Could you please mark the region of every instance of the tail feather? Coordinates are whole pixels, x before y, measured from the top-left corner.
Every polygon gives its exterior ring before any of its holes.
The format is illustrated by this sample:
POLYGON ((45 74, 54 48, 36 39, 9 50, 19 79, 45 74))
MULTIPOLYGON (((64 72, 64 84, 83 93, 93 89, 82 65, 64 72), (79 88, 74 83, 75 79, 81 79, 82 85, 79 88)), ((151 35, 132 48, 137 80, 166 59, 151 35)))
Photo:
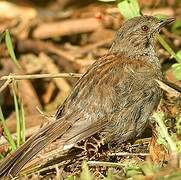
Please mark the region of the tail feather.
POLYGON ((62 135, 71 127, 71 123, 66 121, 67 120, 60 119, 52 123, 48 124, 44 127, 37 133, 29 139, 18 149, 14 153, 3 160, 0 164, 0 177, 6 176, 9 175, 13 177, 17 175, 26 163, 30 161, 32 157, 33 157, 39 152, 46 146, 56 139, 62 135))

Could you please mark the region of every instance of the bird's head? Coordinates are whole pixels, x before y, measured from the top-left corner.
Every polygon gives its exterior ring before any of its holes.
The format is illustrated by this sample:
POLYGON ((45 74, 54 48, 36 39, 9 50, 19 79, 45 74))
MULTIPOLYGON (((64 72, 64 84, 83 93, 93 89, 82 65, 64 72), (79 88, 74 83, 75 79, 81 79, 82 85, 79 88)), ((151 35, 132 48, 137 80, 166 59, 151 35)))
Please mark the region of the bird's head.
POLYGON ((118 31, 116 35, 116 37, 110 50, 110 51, 115 53, 124 52, 131 56, 131 55, 135 56, 136 55, 141 55, 149 53, 155 53, 155 47, 154 49, 156 33, 157 34, 158 34, 161 28, 173 21, 174 21, 174 18, 170 18, 163 20, 159 20, 158 18, 151 16, 140 16, 132 18, 126 21, 118 31))

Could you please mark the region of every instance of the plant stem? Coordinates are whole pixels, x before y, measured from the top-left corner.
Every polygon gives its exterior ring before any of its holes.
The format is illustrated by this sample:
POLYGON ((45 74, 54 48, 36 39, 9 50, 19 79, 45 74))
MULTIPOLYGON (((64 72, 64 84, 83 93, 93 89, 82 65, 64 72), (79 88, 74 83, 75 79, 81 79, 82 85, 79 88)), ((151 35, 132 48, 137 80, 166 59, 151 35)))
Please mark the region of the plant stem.
POLYGON ((169 54, 177 60, 177 62, 181 63, 181 60, 176 54, 173 50, 163 38, 161 35, 158 35, 157 38, 159 42, 165 49, 169 54))
POLYGON ((168 145, 169 145, 172 152, 177 152, 177 148, 175 143, 170 136, 167 130, 167 128, 164 123, 163 121, 164 119, 164 113, 162 112, 156 112, 158 113, 154 113, 153 116, 158 124, 164 136, 164 137, 168 143, 168 145))

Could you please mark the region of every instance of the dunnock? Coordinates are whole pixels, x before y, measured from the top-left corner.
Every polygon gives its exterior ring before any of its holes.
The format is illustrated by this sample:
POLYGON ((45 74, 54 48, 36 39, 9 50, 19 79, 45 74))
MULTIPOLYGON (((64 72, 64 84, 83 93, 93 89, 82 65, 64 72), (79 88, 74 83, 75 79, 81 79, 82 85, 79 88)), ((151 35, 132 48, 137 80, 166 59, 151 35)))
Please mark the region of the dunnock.
POLYGON ((149 117, 157 106, 161 97, 162 91, 154 80, 157 79, 162 80, 161 67, 155 49, 155 36, 163 26, 173 21, 173 18, 160 21, 156 18, 151 16, 139 16, 126 21, 118 31, 109 53, 95 62, 80 79, 76 84, 71 93, 62 106, 58 108, 57 112, 53 121, 46 125, 25 142, 17 151, 10 155, 1 162, 0 167, 0 176, 11 175, 12 177, 18 174, 18 173, 27 162, 46 146, 59 137, 63 148, 61 149, 66 149, 70 148, 80 141, 98 132, 105 143, 118 145, 127 140, 139 136, 147 126, 149 117))

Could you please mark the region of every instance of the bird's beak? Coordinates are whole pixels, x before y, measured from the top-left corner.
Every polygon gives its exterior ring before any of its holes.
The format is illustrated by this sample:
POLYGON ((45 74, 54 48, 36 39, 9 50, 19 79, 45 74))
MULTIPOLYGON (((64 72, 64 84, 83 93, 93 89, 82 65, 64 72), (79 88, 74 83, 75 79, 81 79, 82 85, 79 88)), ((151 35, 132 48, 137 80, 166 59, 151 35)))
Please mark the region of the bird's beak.
POLYGON ((168 18, 160 21, 159 25, 159 29, 160 29, 166 25, 174 21, 175 20, 172 16, 171 18, 168 18))

